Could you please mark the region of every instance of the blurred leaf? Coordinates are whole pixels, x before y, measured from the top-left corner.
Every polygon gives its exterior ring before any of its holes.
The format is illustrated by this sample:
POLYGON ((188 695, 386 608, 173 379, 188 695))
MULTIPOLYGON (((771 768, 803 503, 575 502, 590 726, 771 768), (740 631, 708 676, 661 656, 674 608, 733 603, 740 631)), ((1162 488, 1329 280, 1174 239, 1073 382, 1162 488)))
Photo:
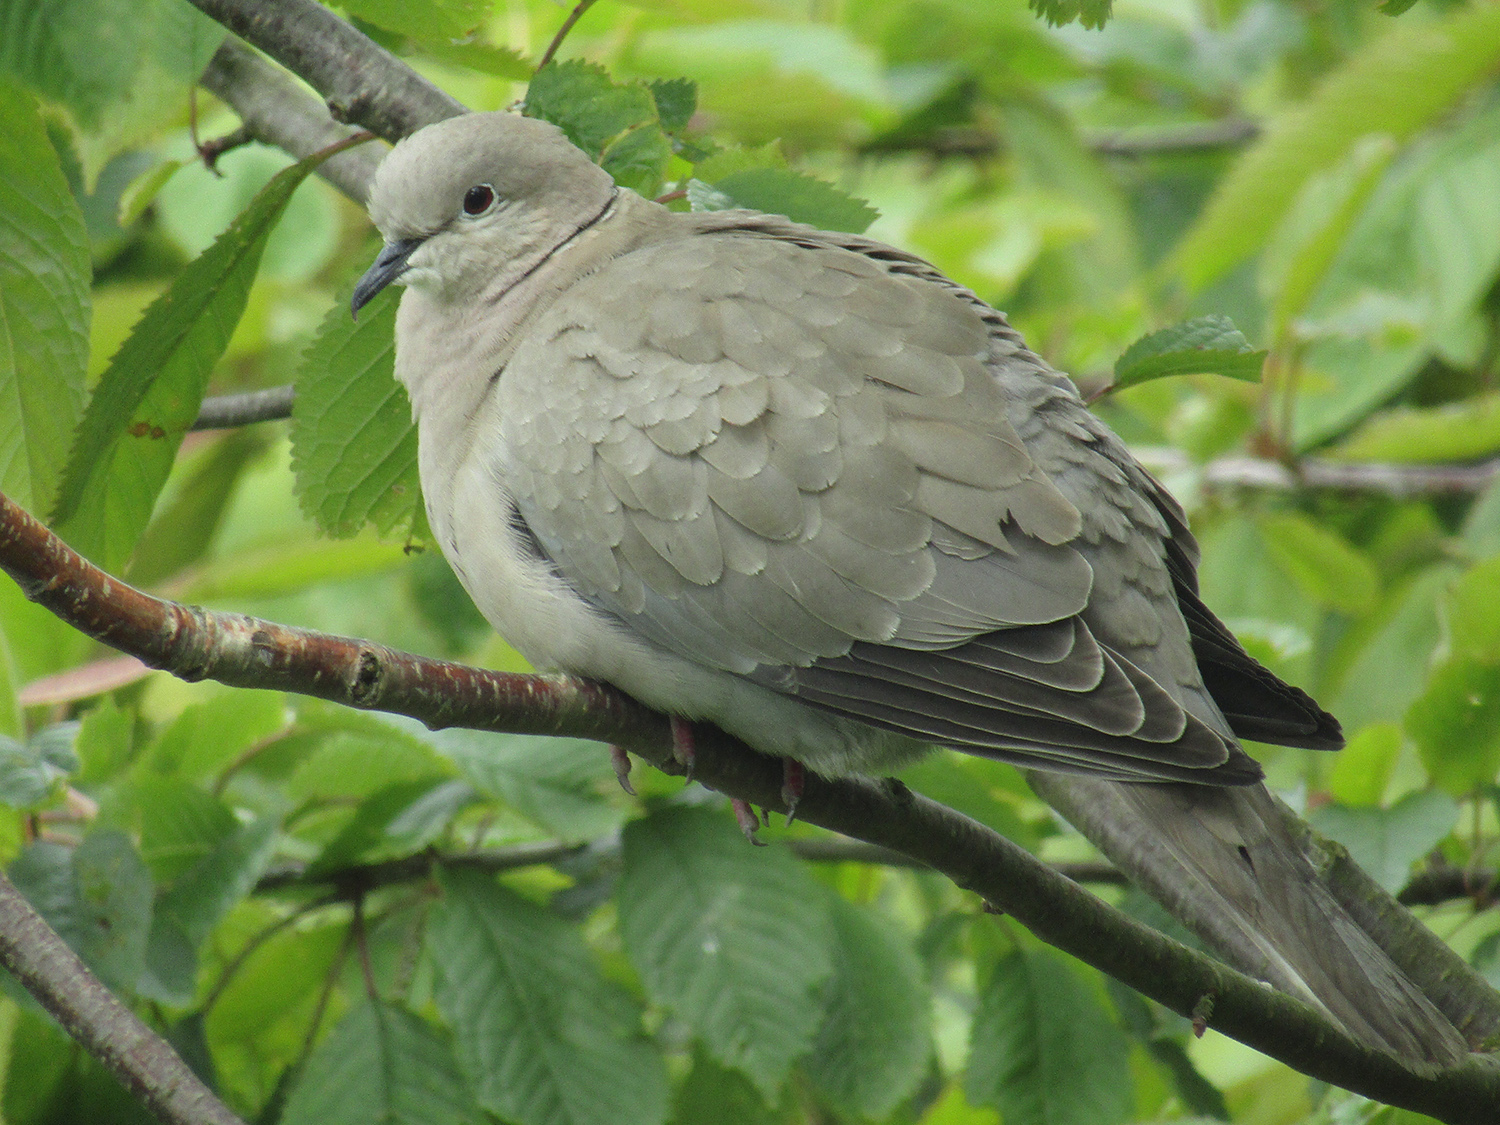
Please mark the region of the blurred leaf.
POLYGON ((994 829, 1021 846, 1035 850, 1039 841, 1035 829, 1023 821, 1014 804, 998 796, 987 775, 1008 772, 1011 767, 969 755, 937 754, 927 756, 900 772, 900 779, 913 789, 994 829))
POLYGON ((150 30, 149 46, 153 57, 168 73, 185 83, 195 84, 228 34, 226 27, 184 0, 159 0, 155 24, 150 30))
POLYGON ((240 824, 197 864, 178 879, 159 901, 157 909, 163 916, 176 919, 194 947, 200 945, 229 910, 249 893, 271 858, 280 824, 280 814, 270 813, 248 823, 240 824))
POLYGON ((439 753, 452 762, 478 791, 502 801, 563 840, 583 842, 620 829, 626 817, 623 807, 610 803, 604 795, 618 789, 606 745, 585 740, 483 732, 454 728, 432 733, 429 740, 439 753))
POLYGON ((1395 154, 1397 146, 1388 135, 1372 134, 1359 138, 1335 167, 1309 177, 1285 215, 1281 218, 1260 260, 1259 289, 1270 311, 1270 336, 1275 340, 1285 340, 1292 321, 1307 308, 1351 226, 1395 154))
POLYGON ((24 744, 0 733, 0 803, 19 809, 32 809, 49 802, 59 793, 66 778, 80 769, 81 763, 74 749, 80 726, 79 722, 64 722, 42 728, 24 744))
POLYGON ((87 408, 70 453, 54 517, 60 533, 70 544, 107 570, 119 570, 142 532, 185 432, 197 416, 209 373, 224 350, 244 308, 266 239, 294 189, 322 160, 316 156, 280 172, 218 240, 178 276, 169 290, 151 306, 102 377, 87 408))
POLYGON ((1129 1117, 1134 1097, 1125 1036, 1064 957, 1048 949, 1018 950, 1000 959, 983 991, 974 1017, 966 1092, 970 1102, 998 1107, 1007 1125, 1117 1125, 1129 1117))
MULTIPOLYGON (((319 991, 345 944, 348 924, 324 924, 286 929, 273 934, 250 952, 238 973, 228 980, 216 1004, 208 1012, 206 1017, 210 1044, 252 1042, 319 991)), ((297 1051, 306 1032, 306 1022, 298 1021, 293 1052, 297 1051)))
POLYGON ((1121 389, 1164 376, 1197 373, 1210 373, 1250 382, 1258 382, 1267 352, 1254 350, 1228 317, 1215 315, 1197 318, 1149 334, 1135 341, 1115 363, 1113 389, 1121 389))
POLYGON ((1215 1121, 1231 1121, 1231 1116, 1223 1094, 1200 1072, 1184 1046, 1192 1032, 1191 1022, 1161 1007, 1148 1002, 1141 994, 1108 976, 1103 979, 1109 996, 1127 1029, 1141 1042, 1155 1061, 1171 1076, 1173 1087, 1189 1111, 1215 1121))
POLYGON ((296 488, 303 511, 330 535, 350 537, 370 522, 384 535, 412 530, 422 501, 417 469, 417 439, 406 391, 393 375, 393 332, 398 301, 394 293, 382 292, 363 309, 358 323, 349 317, 347 292, 334 304, 303 359, 298 376, 291 431, 296 488))
POLYGON ((101 806, 99 822, 121 828, 138 838, 142 856, 157 883, 169 884, 207 857, 236 828, 237 820, 228 806, 207 791, 184 780, 147 771, 135 775, 107 795, 101 806))
POLYGON ((1459 810, 1452 798, 1433 789, 1409 794, 1390 808, 1354 808, 1333 804, 1323 806, 1310 812, 1307 819, 1319 831, 1345 846, 1354 860, 1390 893, 1394 893, 1405 884, 1415 863, 1430 852, 1457 824, 1459 810))
POLYGON ((779 1125, 784 1119, 768 1106, 753 1084, 738 1072, 721 1066, 700 1049, 694 1051, 692 1069, 677 1091, 670 1120, 673 1125, 721 1125, 731 1121, 736 1125, 779 1125))
POLYGON ((1470 567, 1448 591, 1444 605, 1444 619, 1447 629, 1450 655, 1460 657, 1470 657, 1491 662, 1500 662, 1500 554, 1470 567))
POLYGON ((1455 797, 1470 794, 1477 786, 1492 783, 1500 769, 1500 663, 1455 656, 1438 665, 1431 675, 1426 690, 1411 705, 1406 714, 1406 727, 1420 748, 1423 761, 1434 783, 1455 797))
POLYGON ((204 701, 184 708, 160 736, 144 757, 146 768, 187 781, 201 780, 219 772, 247 749, 269 738, 286 726, 288 718, 286 696, 277 691, 236 689, 221 692, 204 701))
POLYGON ((1400 463, 1451 463, 1483 458, 1500 451, 1500 392, 1486 392, 1460 402, 1425 408, 1396 408, 1379 413, 1357 431, 1327 452, 1330 457, 1352 461, 1388 461, 1400 463))
POLYGON ((647 84, 656 106, 658 119, 663 130, 669 133, 679 133, 687 126, 697 107, 697 86, 692 80, 685 78, 654 80, 647 84))
POLYGON ((834 940, 826 899, 803 868, 781 848, 750 849, 727 815, 704 809, 674 808, 628 824, 624 832, 624 870, 617 895, 623 944, 651 997, 681 1018, 716 1060, 747 1075, 767 1099, 774 1099, 793 1062, 811 1047, 823 1015, 817 992, 832 973, 834 940))
POLYGON ((24 724, 18 697, 18 675, 11 649, 4 630, 3 621, 0 621, 0 736, 15 738, 24 733, 24 724))
POLYGON ((361 801, 353 817, 323 849, 308 868, 309 875, 318 876, 370 858, 383 858, 399 843, 404 851, 415 851, 428 843, 395 839, 390 831, 392 823, 421 799, 441 787, 453 784, 442 778, 398 782, 376 791, 361 801))
MULTIPOLYGON (((42 514, 52 506, 73 427, 82 412, 90 323, 90 256, 84 224, 32 97, 0 78, 0 490, 23 506, 42 514)), ((22 4, 0 15, 0 44, 18 45, 19 27, 11 21, 40 18, 41 3, 31 16, 22 4)))
POLYGON ((484 1118, 458 1067, 450 1041, 427 1022, 407 1010, 381 1000, 368 998, 351 1009, 311 1055, 291 1094, 279 1122, 283 1125, 476 1125, 484 1118))
MULTIPOLYGON (((0 70, 12 73, 45 97, 65 104, 85 125, 95 123, 111 101, 123 97, 140 61, 143 36, 150 31, 150 20, 141 18, 156 5, 144 5, 144 12, 107 0, 8 0, 0 10, 0 70), (110 42, 112 51, 98 50, 103 42, 110 42)), ((0 135, 11 136, 8 128, 0 135)))
POLYGON ((129 994, 144 968, 146 945, 152 914, 152 885, 150 875, 125 833, 105 828, 91 832, 75 850, 48 841, 31 844, 9 868, 10 879, 47 922, 110 988, 129 994))
POLYGON ((398 569, 407 557, 404 544, 378 542, 373 535, 352 540, 308 542, 301 538, 260 548, 222 554, 187 573, 186 579, 174 592, 184 601, 217 601, 279 596, 300 593, 311 587, 385 573, 398 569))
POLYGON ((930 999, 921 964, 906 937, 891 926, 891 920, 830 893, 831 912, 836 938, 834 972, 827 989, 827 1015, 803 1068, 814 1085, 837 1104, 868 1120, 884 1119, 913 1092, 927 1070, 931 1052, 930 999))
POLYGON ((450 871, 443 874, 444 897, 431 919, 430 939, 439 974, 436 1002, 455 1032, 460 1060, 484 1108, 520 1125, 657 1125, 667 1117, 667 1084, 661 1057, 639 1033, 640 1011, 617 986, 603 980, 576 928, 479 873, 450 871))
POLYGON ((286 783, 285 792, 294 800, 319 800, 342 797, 363 799, 388 786, 399 783, 427 779, 453 772, 448 763, 425 742, 388 723, 377 723, 350 730, 334 730, 298 765, 286 783))
POLYGON ((1239 158, 1176 251, 1171 263, 1194 291, 1204 288, 1262 246, 1309 176, 1339 160, 1357 139, 1371 133, 1385 133, 1401 141, 1440 117, 1491 73, 1500 47, 1500 8, 1460 8, 1430 23, 1400 22, 1379 38, 1361 45, 1340 67, 1327 75, 1306 102, 1282 113, 1254 146, 1239 158))
POLYGON ((490 13, 491 0, 429 0, 421 4, 413 4, 406 0, 344 0, 341 6, 351 14, 385 29, 408 35, 421 42, 461 39, 481 28, 490 13))
POLYGON ((665 170, 672 153, 671 143, 658 124, 645 124, 626 133, 608 145, 600 158, 601 166, 610 173, 617 183, 649 198, 659 195, 665 170))
POLYGON ((570 140, 597 161, 610 144, 629 130, 657 122, 657 107, 651 91, 641 83, 616 84, 602 67, 579 60, 553 61, 537 72, 528 86, 524 111, 528 116, 541 118, 561 127, 570 140))
POLYGON ((532 65, 516 50, 481 42, 446 42, 429 38, 421 43, 422 51, 441 62, 500 78, 524 81, 530 79, 533 73, 532 65))
POLYGON ((1268 553, 1313 601, 1352 614, 1368 608, 1379 593, 1380 581, 1372 561, 1340 535, 1295 513, 1284 512, 1261 517, 1260 526, 1268 553))
POLYGON ((1382 722, 1369 725, 1358 731, 1338 753, 1327 779, 1329 791, 1342 806, 1378 807, 1388 785, 1402 745, 1401 727, 1395 722, 1382 722))
POLYGON ((862 233, 878 216, 878 212, 867 203, 816 177, 783 168, 750 168, 723 176, 713 183, 711 193, 689 187, 689 197, 696 210, 718 210, 744 208, 781 215, 822 229, 862 233))

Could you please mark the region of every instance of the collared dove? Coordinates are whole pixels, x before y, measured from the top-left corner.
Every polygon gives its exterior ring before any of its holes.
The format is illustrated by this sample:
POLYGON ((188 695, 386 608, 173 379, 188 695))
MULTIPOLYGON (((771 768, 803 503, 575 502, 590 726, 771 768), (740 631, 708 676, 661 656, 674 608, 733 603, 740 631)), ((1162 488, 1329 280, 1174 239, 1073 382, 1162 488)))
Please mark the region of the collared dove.
POLYGON ((1363 1040, 1411 1059, 1451 1063, 1467 1049, 1462 1037, 1323 889, 1279 817, 1240 738, 1327 750, 1343 744, 1337 721, 1254 661, 1197 597, 1197 549, 1181 509, 1081 401, 1072 383, 1033 353, 1002 315, 921 259, 881 243, 754 212, 675 213, 616 184, 549 123, 495 112, 448 119, 402 140, 379 167, 368 205, 386 246, 354 291, 354 311, 392 281, 405 285, 396 323, 396 368, 418 420, 420 472, 431 530, 477 607, 534 666, 600 679, 681 720, 713 722, 756 748, 831 775, 889 773, 939 745, 1074 777, 1041 778, 1044 792, 1073 788, 1082 828, 1245 969, 1322 1007, 1363 1040))

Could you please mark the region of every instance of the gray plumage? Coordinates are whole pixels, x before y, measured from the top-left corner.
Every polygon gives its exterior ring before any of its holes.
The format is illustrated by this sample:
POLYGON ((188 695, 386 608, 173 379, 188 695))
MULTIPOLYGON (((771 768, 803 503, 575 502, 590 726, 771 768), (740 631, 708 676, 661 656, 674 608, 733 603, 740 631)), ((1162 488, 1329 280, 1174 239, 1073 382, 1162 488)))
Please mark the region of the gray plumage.
MULTIPOLYGON (((1180 508, 996 311, 919 259, 873 241, 746 211, 680 215, 620 188, 548 124, 501 114, 476 114, 436 124, 399 144, 377 173, 369 209, 388 246, 356 292, 356 307, 392 279, 408 286, 398 313, 396 373, 412 395, 429 520, 440 546, 483 613, 533 664, 609 681, 648 704, 691 720, 710 720, 754 746, 830 774, 891 772, 935 745, 1110 781, 1193 782, 1193 786, 1125 787, 1187 796, 1147 797, 1133 815, 1168 818, 1167 836, 1203 839, 1211 856, 1181 877, 1215 883, 1214 864, 1246 865, 1253 821, 1256 797, 1193 802, 1204 786, 1251 786, 1261 775, 1239 737, 1328 749, 1342 744, 1336 721, 1254 662, 1196 597, 1197 550, 1180 508)), ((1404 1055, 1449 1061, 1463 1041, 1413 988, 1389 1011, 1350 999, 1314 962, 1329 955, 1302 912, 1242 965, 1330 1009, 1359 1035, 1404 1055)), ((1346 960, 1380 960, 1379 979, 1399 974, 1367 939, 1346 960)), ((1232 925, 1276 930, 1276 917, 1256 916, 1232 925)))

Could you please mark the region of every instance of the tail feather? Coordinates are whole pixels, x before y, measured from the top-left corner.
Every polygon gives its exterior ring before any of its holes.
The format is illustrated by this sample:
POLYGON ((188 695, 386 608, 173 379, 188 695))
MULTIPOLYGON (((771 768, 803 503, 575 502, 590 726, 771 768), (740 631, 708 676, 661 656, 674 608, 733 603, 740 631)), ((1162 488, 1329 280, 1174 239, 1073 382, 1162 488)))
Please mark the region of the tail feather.
POLYGON ((1360 1040, 1414 1064, 1433 1069, 1458 1063, 1471 1049, 1464 1036, 1339 902, 1288 829, 1277 801, 1262 785, 1230 789, 1192 785, 1124 783, 1032 772, 1031 785, 1121 869, 1238 969, 1318 1006, 1360 1040))

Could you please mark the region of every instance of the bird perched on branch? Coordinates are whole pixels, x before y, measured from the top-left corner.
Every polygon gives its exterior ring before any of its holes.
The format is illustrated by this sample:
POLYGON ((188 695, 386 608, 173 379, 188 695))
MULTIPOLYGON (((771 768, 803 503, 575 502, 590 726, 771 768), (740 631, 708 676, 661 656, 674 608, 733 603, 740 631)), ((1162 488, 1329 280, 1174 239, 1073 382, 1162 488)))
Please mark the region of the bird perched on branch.
POLYGON ((1318 1004, 1364 1040, 1410 1059, 1450 1063, 1466 1050, 1462 1037, 1326 892, 1285 827, 1239 739, 1330 750, 1343 744, 1337 721, 1254 661, 1197 597, 1197 548, 1180 507, 996 310, 919 258, 874 241, 749 211, 679 214, 619 187, 552 125, 510 114, 474 114, 434 124, 399 143, 378 171, 368 206, 386 246, 354 291, 354 311, 393 281, 406 286, 396 321, 396 368, 418 420, 421 482, 435 539, 482 612, 534 665, 604 680, 680 720, 712 722, 760 750, 829 774, 887 774, 938 745, 1072 776, 1042 786, 1082 785, 1095 816, 1076 817, 1102 848, 1249 971, 1318 1004))

